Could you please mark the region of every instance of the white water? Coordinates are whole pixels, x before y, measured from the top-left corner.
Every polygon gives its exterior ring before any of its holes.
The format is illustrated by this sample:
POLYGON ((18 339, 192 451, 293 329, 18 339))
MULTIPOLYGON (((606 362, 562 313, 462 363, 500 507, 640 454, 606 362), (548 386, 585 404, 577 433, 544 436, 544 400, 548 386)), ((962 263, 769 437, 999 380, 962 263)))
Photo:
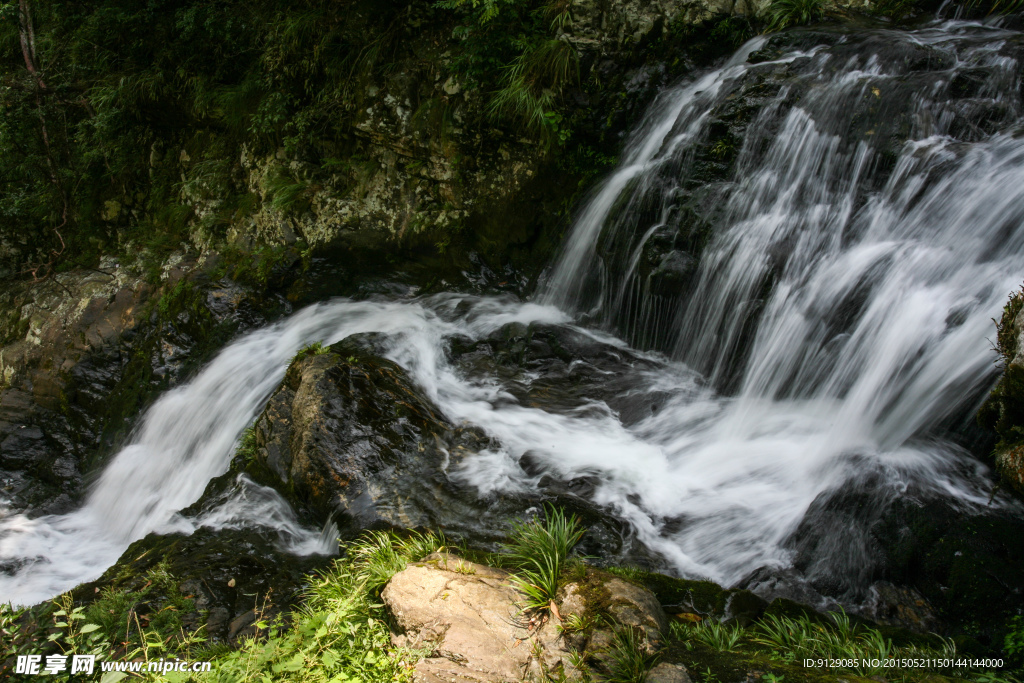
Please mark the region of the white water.
MULTIPOLYGON (((826 76, 827 53, 785 55, 780 61, 813 60, 807 72, 820 83, 797 107, 775 107, 782 124, 765 153, 743 147, 722 223, 704 254, 693 289, 671 302, 672 345, 661 354, 636 352, 610 334, 580 329, 637 366, 628 394, 658 396, 658 411, 628 425, 598 397, 573 409, 519 404, 497 378, 468 376, 448 357, 448 340, 455 336, 482 339, 511 321, 569 326, 579 312, 601 321, 602 311, 644 284, 608 273, 594 246, 624 192, 650 191, 661 169, 701 140, 710 110, 721 104, 731 82, 748 74, 751 43, 724 68, 662 97, 638 130, 620 168, 598 191, 584 210, 537 304, 450 294, 400 301, 336 301, 315 306, 230 344, 193 382, 167 394, 148 411, 133 442, 113 459, 78 512, 30 520, 18 514, 0 519, 0 562, 24 562, 12 576, 0 575, 0 597, 30 604, 100 575, 131 542, 149 533, 262 523, 296 552, 327 551, 317 532, 301 529, 279 497, 241 481, 236 495, 198 519, 185 519, 177 512, 197 500, 212 477, 225 473, 238 437, 282 378, 289 358, 311 340, 334 342, 358 332, 382 332, 390 338, 387 356, 404 367, 450 421, 481 426, 501 447, 468 456, 447 474, 487 496, 499 491, 534 491, 539 483, 518 465, 524 454, 560 478, 597 477, 593 500, 630 522, 643 542, 682 572, 732 583, 759 566, 785 566, 792 560, 786 542, 816 499, 860 477, 879 474, 892 490, 947 496, 966 506, 988 504, 992 485, 983 467, 935 431, 953 415, 970 411, 993 380, 992 319, 1024 274, 1024 141, 1003 133, 966 143, 949 138, 938 123, 905 146, 894 171, 878 191, 865 190, 874 153, 868 145, 845 146, 831 129, 846 98, 867 96, 894 76, 865 59, 826 76), (734 392, 720 393, 771 265, 769 255, 782 245, 787 253, 747 343, 734 392), (603 295, 587 295, 595 281, 603 295)), ((915 36, 952 50, 983 27, 953 25, 915 36)), ((968 40, 956 59, 1012 70, 968 40)), ((922 94, 919 107, 941 122, 942 109, 922 94)), ((640 247, 651 228, 626 221, 616 229, 635 230, 640 247)), ((1004 34, 981 36, 990 45, 1004 34)))

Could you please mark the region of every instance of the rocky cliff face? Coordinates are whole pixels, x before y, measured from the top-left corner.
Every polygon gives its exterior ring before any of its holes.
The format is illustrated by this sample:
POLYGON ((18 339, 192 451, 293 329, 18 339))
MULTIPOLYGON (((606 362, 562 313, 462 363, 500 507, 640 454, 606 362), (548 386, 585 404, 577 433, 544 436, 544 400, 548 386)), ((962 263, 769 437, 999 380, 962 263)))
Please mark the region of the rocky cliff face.
POLYGON ((46 513, 64 512, 85 494, 82 475, 98 465, 127 434, 137 414, 156 394, 182 380, 240 327, 263 321, 244 289, 228 280, 211 283, 209 275, 214 263, 176 257, 165 265, 162 283, 153 285, 109 258, 98 270, 61 274, 41 283, 13 285, 0 295, 0 303, 7 315, 0 320, 0 466, 3 496, 9 509, 46 513))

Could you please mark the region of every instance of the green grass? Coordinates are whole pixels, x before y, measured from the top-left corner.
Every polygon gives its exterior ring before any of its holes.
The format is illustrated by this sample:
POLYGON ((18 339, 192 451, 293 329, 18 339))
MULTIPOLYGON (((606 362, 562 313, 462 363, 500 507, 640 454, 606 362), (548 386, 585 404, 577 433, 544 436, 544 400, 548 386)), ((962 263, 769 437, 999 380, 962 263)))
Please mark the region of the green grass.
MULTIPOLYGON (((146 573, 146 588, 138 592, 107 589, 89 606, 76 606, 71 595, 66 593, 36 612, 37 622, 50 634, 46 639, 26 630, 27 610, 0 605, 0 679, 4 676, 3 664, 20 654, 97 654, 104 660, 179 658, 201 661, 213 660, 212 672, 205 674, 170 673, 161 675, 143 673, 142 680, 176 683, 224 681, 239 683, 274 681, 361 681, 365 683, 402 683, 411 680, 411 664, 428 653, 391 647, 390 634, 379 598, 379 589, 409 562, 421 559, 444 546, 444 537, 430 532, 405 534, 376 531, 342 546, 343 556, 329 567, 311 577, 300 608, 271 620, 262 615, 257 619, 258 636, 243 638, 236 649, 208 643, 203 627, 186 634, 179 615, 194 608, 178 591, 173 579, 161 565, 146 573), (167 603, 140 617, 140 607, 159 596, 167 603)), ((53 681, 72 681, 67 671, 46 679, 53 681)))
POLYGON ((795 26, 808 24, 823 19, 825 15, 825 0, 773 0, 767 9, 768 31, 776 31, 795 26))
POLYGON ((579 80, 579 56, 575 49, 565 41, 553 39, 543 41, 527 48, 503 70, 500 89, 493 93, 489 107, 491 118, 512 120, 523 132, 537 135, 550 144, 564 141, 569 133, 557 109, 558 95, 564 87, 579 80))
POLYGON ((718 651, 731 652, 737 649, 744 635, 743 629, 735 625, 727 625, 711 620, 706 620, 695 625, 684 625, 678 622, 672 623, 672 629, 677 636, 691 643, 695 642, 700 643, 718 651))
POLYGON ((609 683, 643 683, 648 673, 657 663, 658 655, 647 652, 647 642, 643 631, 632 627, 623 626, 614 630, 612 642, 607 651, 609 661, 608 665, 609 673, 606 679, 609 683))
POLYGON ((372 592, 378 591, 397 573, 403 570, 409 562, 419 560, 428 555, 445 547, 445 540, 443 534, 413 532, 405 536, 387 531, 369 531, 358 540, 347 546, 347 553, 357 570, 356 575, 365 585, 366 589, 372 592))
POLYGON ((315 341, 303 347, 293 356, 289 362, 289 366, 301 361, 309 357, 327 354, 331 352, 329 345, 325 346, 322 341, 315 341))
POLYGON ((642 583, 643 579, 649 575, 648 571, 633 565, 625 565, 605 568, 607 572, 633 582, 642 583))
POLYGON ((557 593, 562 572, 566 568, 569 551, 577 544, 584 532, 575 516, 567 516, 560 509, 548 507, 544 521, 518 522, 513 523, 513 534, 503 548, 504 552, 514 569, 511 578, 513 585, 527 596, 522 606, 524 610, 546 610, 557 593))
POLYGON ((903 675, 914 672, 898 672, 893 669, 871 666, 870 660, 929 658, 950 659, 956 657, 956 649, 951 640, 941 639, 940 647, 897 646, 876 629, 867 626, 854 624, 844 612, 829 613, 829 621, 815 621, 806 617, 794 618, 767 614, 754 626, 747 628, 706 620, 697 624, 672 623, 671 636, 685 643, 689 650, 699 645, 721 652, 761 652, 773 658, 790 662, 806 659, 844 660, 858 663, 844 670, 864 677, 899 673, 903 675))

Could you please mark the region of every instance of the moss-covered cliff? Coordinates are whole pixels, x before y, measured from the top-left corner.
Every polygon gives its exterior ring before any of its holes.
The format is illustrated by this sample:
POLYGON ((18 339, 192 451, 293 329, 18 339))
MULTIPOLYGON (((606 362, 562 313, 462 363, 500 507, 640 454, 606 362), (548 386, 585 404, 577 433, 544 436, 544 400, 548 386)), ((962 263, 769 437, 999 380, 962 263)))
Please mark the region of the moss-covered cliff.
POLYGON ((169 252, 181 247, 252 250, 294 243, 302 250, 342 246, 446 252, 463 243, 500 261, 511 245, 531 255, 551 245, 579 187, 613 160, 626 125, 665 81, 729 51, 751 33, 746 20, 726 17, 745 8, 698 2, 689 4, 624 2, 428 3, 391 2, 165 1, 146 5, 115 0, 78 5, 40 0, 24 3, 32 15, 9 11, 0 30, 3 121, 1 128, 0 278, 96 266, 101 254, 129 254, 150 273, 169 252))
POLYGON ((1003 369, 999 382, 979 412, 978 419, 980 424, 993 430, 998 438, 993 455, 996 467, 1005 483, 1019 494, 1024 494, 1024 314, 1024 288, 1011 294, 1000 319, 996 323, 996 346, 1003 369))

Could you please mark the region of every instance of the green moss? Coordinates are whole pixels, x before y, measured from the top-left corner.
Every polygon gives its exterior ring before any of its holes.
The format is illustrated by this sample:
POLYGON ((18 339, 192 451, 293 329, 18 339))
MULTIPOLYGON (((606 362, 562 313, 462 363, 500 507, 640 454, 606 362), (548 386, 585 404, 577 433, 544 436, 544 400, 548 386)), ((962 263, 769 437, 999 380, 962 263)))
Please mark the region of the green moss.
MULTIPOLYGON (((28 318, 22 318, 20 309, 13 309, 0 310, 0 346, 23 340, 27 335, 29 327, 29 322, 28 318)), ((0 384, 2 384, 2 378, 0 378, 0 384)))
MULTIPOLYGON (((1019 353, 1018 338, 1021 331, 1015 323, 1024 307, 1024 286, 1022 289, 1011 294, 996 325, 996 349, 1003 364, 1003 373, 995 387, 979 411, 977 417, 978 423, 984 428, 994 431, 998 440, 995 446, 994 455, 1011 451, 1019 451, 1024 445, 1024 366, 1012 363, 1019 353)), ((1012 489, 1024 495, 1020 481, 1024 481, 1019 471, 1003 471, 1004 479, 1010 483, 1012 489)), ((1004 463, 996 457, 997 466, 1003 467, 1004 463)))
POLYGON ((700 614, 723 614, 728 596, 728 591, 711 581, 687 580, 652 573, 642 578, 642 584, 654 593, 661 604, 677 606, 683 611, 690 611, 700 614))

